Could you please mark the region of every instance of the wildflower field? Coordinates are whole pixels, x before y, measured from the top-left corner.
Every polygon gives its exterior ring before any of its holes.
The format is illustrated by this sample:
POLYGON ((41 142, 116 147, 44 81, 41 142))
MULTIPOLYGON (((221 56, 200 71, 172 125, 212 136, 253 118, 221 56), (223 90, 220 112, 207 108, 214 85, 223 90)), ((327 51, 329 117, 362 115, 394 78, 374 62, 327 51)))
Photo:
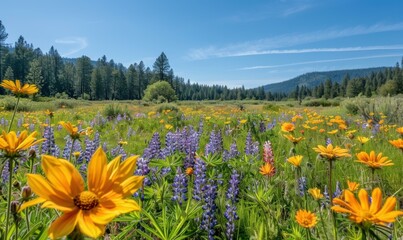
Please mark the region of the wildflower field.
POLYGON ((308 108, 263 102, 251 104, 239 102, 179 102, 175 104, 150 105, 137 102, 85 102, 74 100, 54 100, 38 103, 22 97, 36 92, 34 85, 20 86, 16 83, 3 81, 2 86, 11 91, 10 96, 0 98, 0 118, 1 182, 0 215, 1 239, 83 239, 88 238, 111 239, 335 239, 400 239, 403 235, 403 179, 403 124, 400 117, 380 111, 360 112, 355 115, 347 114, 343 106, 327 108, 308 108), (4 106, 12 101, 14 107, 7 110, 4 106))

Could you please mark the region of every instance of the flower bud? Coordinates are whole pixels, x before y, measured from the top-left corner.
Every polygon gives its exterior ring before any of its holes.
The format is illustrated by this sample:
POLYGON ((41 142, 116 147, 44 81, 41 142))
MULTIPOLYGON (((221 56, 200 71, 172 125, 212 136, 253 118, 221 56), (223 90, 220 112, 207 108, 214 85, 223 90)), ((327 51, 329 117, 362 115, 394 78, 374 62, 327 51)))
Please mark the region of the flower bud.
POLYGON ((28 186, 24 186, 22 189, 22 197, 23 199, 27 199, 32 195, 32 191, 30 187, 28 186))
POLYGON ((18 188, 16 189, 21 190, 20 183, 18 181, 14 181, 13 183, 13 187, 18 188))
POLYGON ((30 159, 36 158, 36 151, 33 149, 32 148, 29 152, 29 155, 28 155, 30 159))
POLYGON ((11 204, 11 213, 13 214, 17 214, 19 209, 19 202, 17 201, 12 201, 11 204))

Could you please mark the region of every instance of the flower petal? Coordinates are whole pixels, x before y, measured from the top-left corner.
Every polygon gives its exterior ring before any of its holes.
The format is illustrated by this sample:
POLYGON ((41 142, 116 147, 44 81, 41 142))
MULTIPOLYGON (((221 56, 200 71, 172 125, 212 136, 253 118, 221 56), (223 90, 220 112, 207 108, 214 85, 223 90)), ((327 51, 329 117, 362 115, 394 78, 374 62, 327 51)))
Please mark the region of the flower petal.
POLYGON ((367 191, 366 191, 363 189, 362 188, 359 192, 358 196, 361 204, 361 206, 364 211, 368 211, 369 209, 369 199, 367 191))
POLYGON ((78 219, 78 223, 80 231, 84 234, 92 238, 97 238, 102 235, 103 235, 105 229, 105 225, 100 225, 93 222, 90 216, 90 212, 88 211, 80 211, 81 213, 78 219))
POLYGON ((77 224, 78 220, 80 216, 80 212, 77 207, 77 210, 71 212, 65 213, 60 217, 52 223, 48 230, 49 237, 52 239, 56 239, 69 234, 72 232, 77 224))
POLYGON ((375 214, 380 210, 382 202, 382 193, 380 189, 381 188, 375 188, 372 192, 372 200, 370 208, 370 212, 373 214, 375 214))
POLYGON ((44 155, 42 158, 42 167, 48 179, 58 190, 66 192, 66 194, 73 198, 84 190, 84 182, 81 175, 73 165, 67 161, 62 159, 58 159, 52 156, 44 155))
POLYGON ((105 181, 109 181, 106 179, 107 169, 107 165, 106 161, 107 157, 105 153, 102 149, 103 148, 99 147, 92 156, 88 166, 88 174, 87 179, 88 185, 88 189, 96 194, 98 194, 102 191, 101 187, 103 186, 105 181))
POLYGON ((46 199, 39 197, 37 198, 36 198, 27 202, 24 202, 20 207, 18 211, 20 212, 29 207, 32 206, 42 203, 46 201, 46 199))
POLYGON ((33 192, 34 192, 40 197, 49 201, 51 201, 59 205, 66 207, 70 207, 74 206, 73 198, 61 191, 55 190, 42 176, 35 174, 27 174, 28 185, 30 186, 33 192))

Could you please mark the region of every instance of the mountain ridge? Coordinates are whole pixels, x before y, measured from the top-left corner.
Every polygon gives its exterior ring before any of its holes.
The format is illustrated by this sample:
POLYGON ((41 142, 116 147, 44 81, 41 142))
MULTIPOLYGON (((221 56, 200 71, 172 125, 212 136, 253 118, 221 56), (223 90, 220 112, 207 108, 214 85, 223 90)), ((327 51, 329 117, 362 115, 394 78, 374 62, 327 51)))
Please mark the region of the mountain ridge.
POLYGON ((298 76, 285 81, 269 84, 263 85, 265 92, 280 93, 288 93, 295 90, 296 86, 305 86, 309 88, 313 88, 328 79, 330 79, 334 82, 341 83, 344 77, 348 74, 351 79, 363 77, 367 77, 373 73, 377 73, 391 67, 373 67, 371 68, 347 69, 318 72, 310 72, 302 74, 298 76))

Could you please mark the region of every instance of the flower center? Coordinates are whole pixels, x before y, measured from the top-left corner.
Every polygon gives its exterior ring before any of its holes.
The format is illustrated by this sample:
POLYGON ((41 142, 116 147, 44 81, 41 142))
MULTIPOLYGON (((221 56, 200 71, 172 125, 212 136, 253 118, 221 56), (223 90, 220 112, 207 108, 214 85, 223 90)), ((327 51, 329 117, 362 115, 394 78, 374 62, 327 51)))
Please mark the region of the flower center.
POLYGON ((90 210, 98 205, 99 203, 98 197, 93 193, 89 191, 85 191, 83 192, 82 192, 78 195, 74 197, 74 203, 79 209, 84 210, 90 210))

